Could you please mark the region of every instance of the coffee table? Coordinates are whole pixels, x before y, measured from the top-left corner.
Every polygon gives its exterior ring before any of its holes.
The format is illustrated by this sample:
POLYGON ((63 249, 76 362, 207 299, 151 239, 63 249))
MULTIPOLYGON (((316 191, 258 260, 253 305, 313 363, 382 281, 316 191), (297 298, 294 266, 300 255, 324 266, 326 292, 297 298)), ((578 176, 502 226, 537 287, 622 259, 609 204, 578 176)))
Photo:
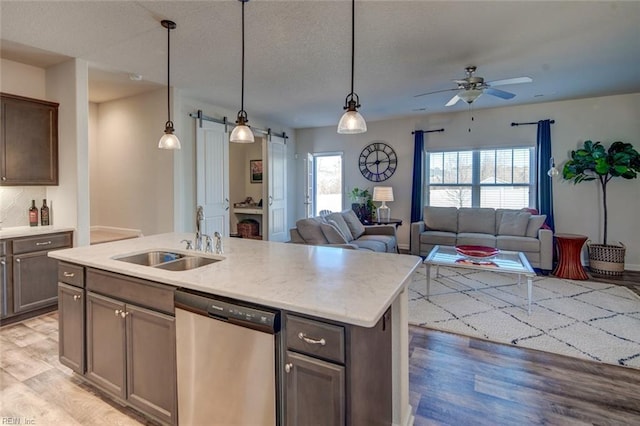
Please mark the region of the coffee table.
POLYGON ((439 267, 442 266, 479 270, 485 270, 494 272, 518 275, 518 286, 521 282, 521 277, 525 276, 527 280, 528 304, 528 315, 531 311, 532 287, 533 279, 536 275, 525 255, 521 252, 506 251, 500 250, 499 254, 487 261, 481 261, 471 260, 457 253, 455 247, 436 245, 431 251, 424 262, 426 268, 427 300, 430 296, 430 274, 431 266, 436 266, 436 277, 439 277, 439 267))

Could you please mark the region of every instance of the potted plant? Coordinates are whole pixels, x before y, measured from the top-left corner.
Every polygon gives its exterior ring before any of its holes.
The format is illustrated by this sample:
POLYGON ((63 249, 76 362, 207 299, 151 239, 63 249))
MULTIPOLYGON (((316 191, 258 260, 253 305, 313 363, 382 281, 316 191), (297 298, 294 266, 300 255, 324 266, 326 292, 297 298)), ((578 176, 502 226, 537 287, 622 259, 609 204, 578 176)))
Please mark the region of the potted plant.
POLYGON ((356 187, 349 194, 352 201, 352 209, 363 224, 364 223, 371 222, 373 214, 375 207, 372 200, 372 196, 368 189, 360 189, 356 187))
POLYGON ((608 219, 607 214, 607 184, 614 178, 635 179, 640 171, 640 155, 631 144, 618 141, 613 143, 607 150, 600 142, 594 142, 586 140, 583 148, 571 152, 571 159, 564 164, 562 172, 564 179, 571 180, 576 184, 586 181, 598 180, 602 191, 603 209, 603 244, 588 244, 590 266, 591 272, 607 275, 621 275, 624 270, 624 260, 625 248, 623 244, 617 245, 609 245, 607 238, 608 219))

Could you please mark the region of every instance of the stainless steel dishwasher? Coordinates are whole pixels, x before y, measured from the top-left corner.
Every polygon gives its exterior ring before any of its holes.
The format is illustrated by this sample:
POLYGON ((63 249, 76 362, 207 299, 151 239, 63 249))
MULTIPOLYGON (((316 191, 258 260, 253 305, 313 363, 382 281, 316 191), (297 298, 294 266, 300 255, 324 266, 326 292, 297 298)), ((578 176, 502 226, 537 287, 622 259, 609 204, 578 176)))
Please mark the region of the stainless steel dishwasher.
POLYGON ((178 418, 180 426, 203 425, 275 425, 277 421, 276 349, 279 344, 280 315, 277 311, 186 290, 180 289, 175 292, 175 302, 178 400, 178 418))

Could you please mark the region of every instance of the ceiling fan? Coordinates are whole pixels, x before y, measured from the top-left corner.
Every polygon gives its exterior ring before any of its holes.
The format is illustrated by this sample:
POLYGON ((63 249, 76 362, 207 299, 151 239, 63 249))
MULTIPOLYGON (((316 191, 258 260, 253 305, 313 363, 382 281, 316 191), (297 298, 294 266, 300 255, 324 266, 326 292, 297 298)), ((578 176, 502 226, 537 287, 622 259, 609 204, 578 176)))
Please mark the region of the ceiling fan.
POLYGON ((454 80, 457 85, 456 88, 440 90, 416 95, 413 97, 419 97, 427 95, 449 91, 459 91, 447 102, 446 106, 451 106, 462 100, 470 104, 476 100, 481 94, 487 94, 504 99, 512 99, 516 94, 493 88, 498 86, 514 84, 529 83, 533 80, 529 77, 519 77, 493 81, 489 82, 485 82, 483 77, 475 76, 476 66, 469 66, 465 68, 466 74, 466 78, 454 80))

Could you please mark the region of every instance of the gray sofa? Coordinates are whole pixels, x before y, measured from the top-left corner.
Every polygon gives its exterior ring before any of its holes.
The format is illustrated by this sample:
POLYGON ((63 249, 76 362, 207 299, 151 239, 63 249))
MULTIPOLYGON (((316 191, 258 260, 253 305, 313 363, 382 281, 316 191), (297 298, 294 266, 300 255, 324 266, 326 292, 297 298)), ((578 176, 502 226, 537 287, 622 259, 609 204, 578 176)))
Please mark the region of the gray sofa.
POLYGON ((411 223, 411 254, 423 256, 427 256, 435 245, 455 246, 460 245, 479 245, 493 247, 508 251, 519 251, 525 254, 532 267, 547 270, 552 270, 553 250, 553 234, 551 230, 542 228, 547 215, 533 215, 529 212, 520 210, 481 208, 424 207, 423 221, 411 223))
POLYGON ((351 209, 340 212, 332 213, 325 216, 298 220, 295 228, 290 229, 290 242, 299 244, 320 245, 351 249, 393 253, 397 253, 397 243, 394 225, 372 226, 364 226, 351 209))

